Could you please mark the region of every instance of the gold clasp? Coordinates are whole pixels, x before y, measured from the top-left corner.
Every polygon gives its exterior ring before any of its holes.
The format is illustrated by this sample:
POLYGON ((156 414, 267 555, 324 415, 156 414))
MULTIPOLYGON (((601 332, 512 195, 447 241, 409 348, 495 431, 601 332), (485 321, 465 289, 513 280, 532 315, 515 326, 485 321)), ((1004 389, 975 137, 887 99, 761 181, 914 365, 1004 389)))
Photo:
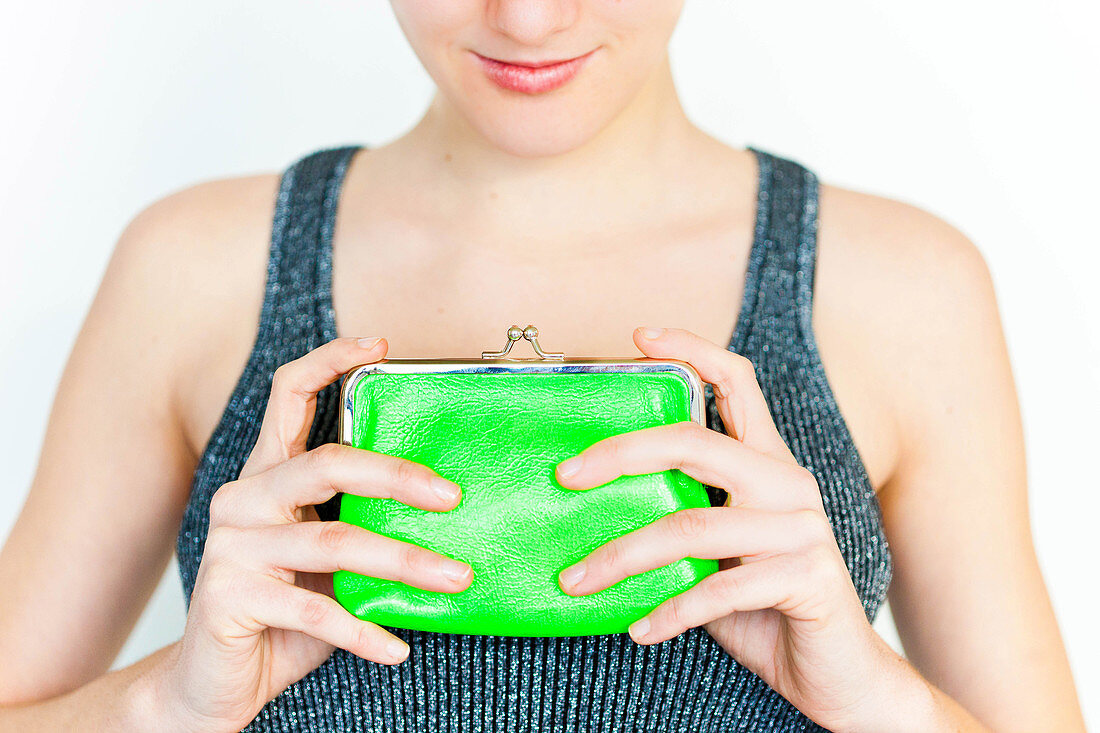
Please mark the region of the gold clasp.
POLYGON ((552 360, 560 360, 565 358, 564 352, 544 352, 537 342, 538 330, 533 324, 521 329, 516 325, 512 325, 507 332, 508 342, 502 350, 493 352, 487 351, 482 351, 482 358, 486 359, 503 357, 507 355, 515 343, 522 338, 528 340, 536 353, 541 359, 552 360))

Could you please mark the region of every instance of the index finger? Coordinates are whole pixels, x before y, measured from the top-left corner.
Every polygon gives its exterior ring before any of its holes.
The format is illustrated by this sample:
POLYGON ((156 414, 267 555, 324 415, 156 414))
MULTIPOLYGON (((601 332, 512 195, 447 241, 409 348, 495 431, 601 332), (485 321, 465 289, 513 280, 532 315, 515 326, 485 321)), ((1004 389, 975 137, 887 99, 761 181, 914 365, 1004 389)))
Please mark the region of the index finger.
POLYGON ((795 458, 779 433, 756 377, 755 368, 750 360, 684 329, 674 328, 636 328, 634 334, 635 343, 647 357, 678 359, 690 363, 704 381, 711 384, 721 419, 730 436, 759 451, 785 461, 795 462, 795 458))
POLYGON ((388 349, 388 343, 381 337, 363 338, 343 337, 327 342, 299 358, 284 364, 275 370, 267 405, 256 443, 241 473, 242 478, 262 472, 305 451, 316 408, 317 394, 356 366, 381 360, 388 349))
POLYGON ((750 506, 779 511, 793 511, 806 508, 823 510, 819 486, 811 473, 794 462, 782 460, 753 449, 730 437, 691 421, 650 427, 610 436, 587 447, 573 458, 559 465, 555 476, 563 488, 578 490, 604 485, 624 475, 639 475, 677 469, 701 482, 727 491, 729 505, 750 506))

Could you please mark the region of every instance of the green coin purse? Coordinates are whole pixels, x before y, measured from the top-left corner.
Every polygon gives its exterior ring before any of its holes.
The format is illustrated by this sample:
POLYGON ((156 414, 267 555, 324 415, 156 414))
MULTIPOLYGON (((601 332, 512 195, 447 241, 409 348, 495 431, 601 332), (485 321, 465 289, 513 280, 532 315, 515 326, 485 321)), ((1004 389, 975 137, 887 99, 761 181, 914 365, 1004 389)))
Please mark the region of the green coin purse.
POLYGON ((503 350, 483 353, 481 359, 388 359, 359 367, 346 375, 341 388, 340 434, 342 443, 422 463, 462 487, 462 499, 454 509, 438 512, 408 506, 393 499, 341 494, 338 519, 469 563, 474 573, 469 587, 456 593, 430 591, 391 580, 341 570, 334 573, 335 599, 354 616, 385 626, 454 634, 550 637, 625 633, 629 625, 672 596, 680 594, 717 569, 717 560, 688 558, 625 579, 592 595, 569 596, 558 585, 558 573, 608 542, 683 508, 710 506, 705 486, 678 470, 619 477, 601 486, 574 491, 556 482, 555 465, 600 440, 621 433, 688 420, 705 424, 703 386, 697 371, 683 361, 651 359, 567 359, 539 348, 535 326, 512 327, 503 350), (521 337, 531 343, 537 358, 506 357, 521 337))

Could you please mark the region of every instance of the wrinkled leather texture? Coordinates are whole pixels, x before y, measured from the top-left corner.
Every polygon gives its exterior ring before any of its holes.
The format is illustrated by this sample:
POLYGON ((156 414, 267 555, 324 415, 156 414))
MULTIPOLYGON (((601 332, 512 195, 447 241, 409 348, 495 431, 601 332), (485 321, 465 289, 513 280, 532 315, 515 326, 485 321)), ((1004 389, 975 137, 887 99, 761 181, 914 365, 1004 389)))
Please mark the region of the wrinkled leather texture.
POLYGON ((341 570, 334 573, 335 598, 358 618, 393 627, 445 633, 522 636, 577 636, 619 633, 668 598, 681 593, 718 568, 716 560, 689 558, 627 578, 594 594, 572 597, 558 587, 558 573, 605 543, 682 508, 710 506, 703 484, 677 470, 620 478, 588 490, 568 490, 556 482, 555 465, 600 440, 616 434, 690 419, 688 385, 675 374, 614 372, 536 374, 502 372, 449 374, 376 374, 363 376, 353 390, 353 445, 423 463, 463 489, 461 503, 450 511, 435 512, 405 505, 393 499, 342 494, 339 519, 385 535, 417 544, 472 565, 471 586, 457 593, 437 592, 341 570))

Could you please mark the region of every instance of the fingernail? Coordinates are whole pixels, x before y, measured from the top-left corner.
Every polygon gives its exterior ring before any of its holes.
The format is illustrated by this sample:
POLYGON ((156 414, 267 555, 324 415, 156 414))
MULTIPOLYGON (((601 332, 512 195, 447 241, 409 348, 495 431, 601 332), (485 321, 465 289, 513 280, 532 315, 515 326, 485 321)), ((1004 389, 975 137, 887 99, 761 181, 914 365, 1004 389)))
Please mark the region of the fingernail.
POLYGON ((558 465, 558 472, 561 477, 568 478, 576 474, 581 468, 583 461, 583 456, 575 456, 558 465))
POLYGON ((446 578, 456 581, 460 581, 465 579, 472 570, 468 565, 451 560, 445 559, 442 564, 441 572, 446 578))
POLYGON ((568 586, 574 586, 583 578, 586 572, 586 561, 582 561, 566 569, 561 572, 560 577, 563 583, 568 586))
POLYGON ((627 628, 632 637, 639 639, 645 636, 650 631, 650 623, 648 618, 642 618, 632 624, 627 628))
POLYGON ((645 338, 652 340, 658 338, 666 332, 664 328, 647 327, 642 329, 642 333, 645 338))
POLYGON ((362 338, 357 341, 359 347, 365 349, 372 349, 378 344, 382 337, 368 337, 366 338, 362 338))
POLYGON ((448 501, 452 501, 458 497, 460 489, 455 483, 440 477, 433 477, 430 482, 431 489, 441 498, 448 501))
POLYGON ((394 639, 387 644, 386 649, 389 654, 396 659, 403 659, 406 655, 409 648, 404 642, 394 639))

